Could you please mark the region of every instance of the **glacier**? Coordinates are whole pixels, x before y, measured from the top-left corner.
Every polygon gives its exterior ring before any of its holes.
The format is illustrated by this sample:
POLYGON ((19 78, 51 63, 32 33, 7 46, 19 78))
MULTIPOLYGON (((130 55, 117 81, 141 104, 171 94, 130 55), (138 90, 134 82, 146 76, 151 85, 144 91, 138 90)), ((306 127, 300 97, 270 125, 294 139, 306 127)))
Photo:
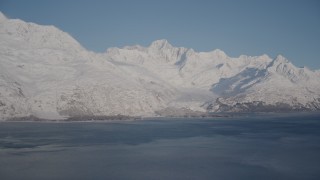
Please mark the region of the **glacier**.
POLYGON ((287 59, 281 55, 273 59, 267 55, 230 57, 224 52, 218 49, 208 52, 197 52, 193 49, 181 47, 175 47, 166 40, 156 40, 147 47, 137 45, 120 48, 110 48, 102 53, 96 53, 86 49, 70 35, 53 26, 46 26, 24 21, 17 19, 8 19, 0 11, 0 120, 32 116, 45 119, 61 119, 77 116, 113 116, 117 115, 134 116, 159 116, 167 113, 160 114, 157 112, 167 112, 181 114, 181 112, 195 113, 228 112, 263 112, 286 111, 320 111, 320 70, 311 70, 307 68, 298 68, 287 59))

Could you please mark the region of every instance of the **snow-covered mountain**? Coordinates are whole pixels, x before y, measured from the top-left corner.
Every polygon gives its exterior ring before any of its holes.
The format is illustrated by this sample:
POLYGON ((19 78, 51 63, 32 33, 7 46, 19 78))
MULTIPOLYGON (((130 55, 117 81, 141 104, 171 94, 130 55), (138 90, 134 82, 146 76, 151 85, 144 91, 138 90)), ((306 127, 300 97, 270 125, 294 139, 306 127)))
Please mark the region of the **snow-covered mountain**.
POLYGON ((216 50, 209 52, 196 52, 192 49, 180 47, 174 47, 166 40, 158 40, 151 43, 149 47, 135 46, 127 46, 123 48, 110 48, 104 53, 95 53, 87 50, 68 34, 52 26, 44 26, 26 22, 16 19, 8 19, 0 12, 0 119, 6 119, 14 117, 34 116, 49 119, 54 119, 72 116, 81 116, 92 115, 96 116, 107 115, 154 116, 158 112, 181 109, 193 112, 222 112, 298 110, 320 110, 320 70, 314 71, 304 68, 297 68, 281 55, 273 59, 265 55, 252 57, 243 55, 237 58, 230 57, 220 50, 216 50))
POLYGON ((168 101, 172 99, 176 91, 174 88, 164 85, 154 78, 136 76, 119 68, 100 54, 93 53, 86 50, 75 40, 70 35, 51 26, 42 26, 31 23, 27 23, 20 20, 10 20, 1 15, 0 26, 0 114, 2 119, 32 115, 43 118, 49 118, 53 119, 69 116, 92 115, 115 115, 119 114, 128 115, 153 115, 154 111, 165 107, 168 101))

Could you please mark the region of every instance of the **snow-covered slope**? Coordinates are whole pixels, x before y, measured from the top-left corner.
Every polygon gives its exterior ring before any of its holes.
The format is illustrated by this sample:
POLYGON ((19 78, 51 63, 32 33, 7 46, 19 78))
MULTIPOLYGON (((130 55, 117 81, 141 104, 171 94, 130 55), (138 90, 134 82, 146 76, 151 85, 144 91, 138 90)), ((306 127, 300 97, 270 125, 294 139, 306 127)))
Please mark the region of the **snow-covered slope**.
POLYGON ((1 15, 0 26, 0 114, 1 119, 33 115, 42 118, 60 118, 69 116, 92 115, 115 115, 119 114, 128 115, 153 115, 154 111, 164 108, 169 100, 171 100, 176 90, 171 87, 163 85, 156 79, 145 77, 140 77, 129 72, 125 72, 109 61, 100 55, 85 50, 79 43, 66 33, 61 31, 54 27, 48 26, 42 26, 31 23, 27 23, 20 20, 10 20, 1 15))
POLYGON ((304 110, 320 110, 320 80, 319 71, 312 71, 306 68, 297 68, 281 55, 273 59, 266 55, 252 57, 243 55, 237 58, 228 57, 224 52, 218 49, 210 52, 196 52, 191 49, 173 47, 165 40, 159 40, 152 43, 149 47, 133 46, 121 49, 117 48, 108 49, 105 56, 111 59, 116 63, 128 64, 124 69, 131 70, 135 67, 138 67, 144 71, 167 82, 172 86, 177 88, 181 93, 169 106, 189 108, 196 110, 204 110, 216 112, 225 111, 237 112, 242 111, 281 111, 304 110))
POLYGON ((147 47, 137 45, 120 48, 110 48, 104 53, 94 53, 87 50, 68 34, 52 26, 44 26, 15 19, 8 19, 0 12, 0 119, 5 119, 32 115, 41 118, 53 119, 71 116, 96 115, 127 115, 154 116, 156 111, 167 109, 189 109, 195 111, 207 111, 211 112, 230 111, 263 111, 286 110, 320 110, 320 70, 314 71, 304 68, 297 68, 281 55, 273 59, 265 55, 252 57, 243 55, 237 58, 228 57, 222 50, 216 50, 209 52, 196 52, 192 49, 172 46, 167 40, 156 40, 147 47))
POLYGON ((278 55, 265 69, 252 68, 248 68, 234 76, 220 80, 219 83, 214 84, 211 89, 214 93, 219 93, 220 97, 213 102, 209 103, 208 110, 215 111, 234 111, 238 112, 247 111, 295 111, 320 110, 320 78, 318 73, 307 68, 298 68, 296 67, 281 55, 278 55))

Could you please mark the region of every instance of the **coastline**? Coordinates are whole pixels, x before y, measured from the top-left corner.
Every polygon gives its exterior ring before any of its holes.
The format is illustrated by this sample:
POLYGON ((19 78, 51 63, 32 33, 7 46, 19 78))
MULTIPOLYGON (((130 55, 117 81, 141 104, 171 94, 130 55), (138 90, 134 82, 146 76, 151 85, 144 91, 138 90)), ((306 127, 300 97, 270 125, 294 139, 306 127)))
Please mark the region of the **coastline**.
POLYGON ((123 115, 107 116, 78 116, 68 117, 61 119, 49 119, 39 118, 35 116, 16 117, 3 120, 0 121, 0 123, 13 122, 28 122, 51 123, 64 123, 83 122, 88 123, 118 122, 138 121, 145 120, 155 119, 159 120, 170 119, 196 119, 229 118, 235 118, 244 117, 251 118, 262 117, 260 118, 267 117, 276 117, 274 118, 283 117, 312 116, 316 116, 320 117, 320 111, 307 111, 309 112, 303 111, 305 112, 263 112, 241 113, 206 113, 199 115, 194 115, 172 116, 127 116, 123 115))

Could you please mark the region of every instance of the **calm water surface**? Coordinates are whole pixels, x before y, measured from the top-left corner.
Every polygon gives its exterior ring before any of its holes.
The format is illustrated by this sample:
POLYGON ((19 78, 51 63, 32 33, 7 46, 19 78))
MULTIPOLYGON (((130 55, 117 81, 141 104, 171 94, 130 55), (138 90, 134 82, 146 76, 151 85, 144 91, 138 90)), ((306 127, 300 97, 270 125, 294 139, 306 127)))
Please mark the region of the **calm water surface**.
POLYGON ((289 115, 264 116, 248 115, 230 118, 194 119, 151 119, 140 121, 97 123, 39 123, 35 122, 23 123, 0 123, 0 179, 42 179, 116 179, 123 180, 135 179, 139 180, 176 179, 186 180, 191 179, 225 180, 272 179, 320 179, 320 118, 319 114, 289 115))

